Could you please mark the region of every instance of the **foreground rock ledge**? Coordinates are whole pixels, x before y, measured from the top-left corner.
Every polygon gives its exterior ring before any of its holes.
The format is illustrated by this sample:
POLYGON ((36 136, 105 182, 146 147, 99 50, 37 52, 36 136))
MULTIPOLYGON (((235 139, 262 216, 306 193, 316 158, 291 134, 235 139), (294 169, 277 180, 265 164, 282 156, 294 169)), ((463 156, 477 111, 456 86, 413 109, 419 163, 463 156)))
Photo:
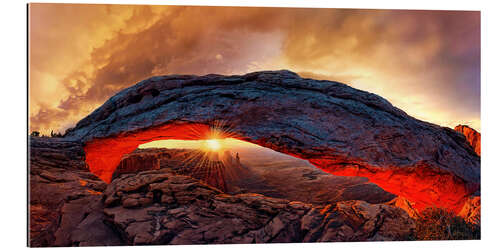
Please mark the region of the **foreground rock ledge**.
POLYGON ((399 208, 382 204, 372 204, 362 201, 344 201, 325 206, 317 206, 254 194, 229 195, 189 177, 171 173, 166 169, 120 175, 109 186, 87 170, 83 159, 83 149, 81 144, 60 139, 31 137, 30 142, 30 198, 29 243, 31 247, 64 246, 90 246, 148 244, 204 244, 209 243, 286 242, 351 241, 380 240, 407 240, 413 233, 415 225, 406 212, 399 208))
POLYGON ((204 76, 176 75, 152 77, 118 93, 67 132, 65 137, 85 143, 86 161, 91 171, 105 181, 110 182, 112 174, 123 154, 131 153, 140 144, 159 139, 206 139, 215 129, 224 131, 220 136, 233 137, 247 141, 307 160, 327 172, 338 175, 363 176, 390 192, 408 199, 419 209, 431 206, 444 207, 458 213, 469 196, 480 188, 480 159, 468 144, 464 136, 453 130, 414 119, 379 96, 352 88, 342 83, 305 79, 290 71, 266 71, 237 76, 208 75, 204 76))
POLYGON ((256 194, 228 195, 186 176, 176 175, 160 170, 152 170, 135 174, 125 175, 113 181, 104 193, 104 212, 107 223, 118 231, 127 244, 195 244, 218 243, 254 243, 287 242, 369 241, 376 240, 408 240, 415 228, 415 224, 405 211, 399 208, 383 204, 372 204, 362 201, 345 201, 323 207, 314 207, 308 204, 272 198, 256 194))

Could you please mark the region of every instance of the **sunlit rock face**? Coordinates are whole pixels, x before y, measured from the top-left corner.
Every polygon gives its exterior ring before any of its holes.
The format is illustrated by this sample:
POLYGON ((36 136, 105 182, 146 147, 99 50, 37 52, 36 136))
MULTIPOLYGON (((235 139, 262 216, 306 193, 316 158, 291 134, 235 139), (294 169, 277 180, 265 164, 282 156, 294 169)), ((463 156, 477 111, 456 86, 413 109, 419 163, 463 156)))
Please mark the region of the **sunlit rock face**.
POLYGON ((481 134, 472 128, 466 125, 459 125, 454 128, 454 129, 459 132, 463 134, 474 150, 480 157, 481 154, 481 134))
POLYGON ((407 212, 410 217, 414 219, 418 219, 420 215, 419 216, 419 212, 415 210, 412 203, 403 197, 397 197, 392 200, 386 203, 385 204, 401 208, 402 209, 407 212))
POLYGON ((466 221, 473 224, 479 225, 481 220, 481 200, 480 196, 476 196, 472 195, 474 196, 469 197, 461 210, 458 215, 465 219, 465 221, 466 221))
POLYGON ((141 150, 137 150, 132 153, 123 155, 123 156, 118 166, 115 170, 113 174, 113 179, 122 174, 135 173, 140 171, 160 169, 160 163, 161 159, 168 158, 172 157, 169 153, 161 150, 146 150, 148 151, 141 150))
POLYGON ((140 144, 159 139, 206 139, 214 128, 223 130, 220 136, 237 138, 307 160, 327 172, 338 175, 363 176, 390 192, 403 197, 414 203, 417 209, 432 206, 444 207, 458 213, 468 197, 479 189, 480 173, 480 159, 470 148, 465 138, 452 129, 442 127, 415 119, 393 106, 386 100, 374 94, 358 90, 337 82, 304 79, 289 71, 257 72, 239 76, 208 75, 204 76, 175 75, 154 77, 143 81, 118 93, 67 132, 67 137, 85 143, 86 161, 90 170, 106 182, 110 181, 114 170, 118 165, 123 154, 131 153, 140 144), (212 125, 214 121, 224 121, 224 126, 220 127, 212 125))

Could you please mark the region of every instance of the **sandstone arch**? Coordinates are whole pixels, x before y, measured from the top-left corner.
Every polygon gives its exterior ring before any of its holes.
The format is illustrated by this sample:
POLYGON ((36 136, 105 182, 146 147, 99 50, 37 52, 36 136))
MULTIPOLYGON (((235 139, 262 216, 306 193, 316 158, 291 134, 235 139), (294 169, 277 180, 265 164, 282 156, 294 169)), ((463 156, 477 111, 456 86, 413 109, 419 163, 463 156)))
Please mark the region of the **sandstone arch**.
POLYGON ((67 132, 66 137, 83 142, 89 169, 104 180, 108 181, 122 154, 132 152, 139 144, 160 139, 200 139, 210 132, 214 121, 225 121, 231 136, 307 160, 324 171, 339 175, 366 177, 386 190, 416 203, 417 210, 429 206, 440 206, 458 212, 469 195, 479 190, 480 176, 480 159, 466 141, 465 137, 450 129, 414 119, 379 96, 352 88, 342 83, 304 79, 289 71, 267 71, 238 76, 223 76, 219 75, 195 76, 177 75, 152 77, 118 93, 67 132))

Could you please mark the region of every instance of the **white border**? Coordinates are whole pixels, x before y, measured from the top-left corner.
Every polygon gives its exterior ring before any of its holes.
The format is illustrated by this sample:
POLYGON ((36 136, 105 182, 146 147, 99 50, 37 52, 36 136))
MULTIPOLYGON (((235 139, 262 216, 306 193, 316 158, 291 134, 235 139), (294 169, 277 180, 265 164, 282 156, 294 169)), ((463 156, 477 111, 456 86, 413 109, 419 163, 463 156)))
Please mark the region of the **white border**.
MULTIPOLYGON (((482 20, 482 57, 481 88, 482 121, 481 128, 483 136, 482 145, 482 241, 391 242, 355 243, 279 244, 247 245, 168 246, 173 249, 231 249, 236 247, 240 249, 290 249, 315 248, 358 249, 375 248, 398 249, 468 249, 497 248, 499 218, 498 179, 500 175, 495 153, 498 152, 500 122, 498 109, 500 105, 498 68, 497 63, 499 57, 498 50, 500 43, 498 28, 500 14, 494 1, 446 1, 426 0, 412 1, 380 0, 376 1, 364 0, 337 1, 277 0, 245 0, 229 1, 225 0, 211 1, 180 0, 162 1, 147 0, 91 1, 80 0, 79 3, 161 4, 184 5, 253 6, 319 7, 342 8, 415 9, 481 10, 482 20)), ((26 2, 19 1, 3 2, 0 26, 3 33, 1 41, 2 69, 1 85, 2 89, 0 98, 2 110, 2 148, 1 152, 2 172, 0 182, 1 198, 1 243, 9 249, 26 247, 26 175, 26 163, 27 106, 26 75, 26 2)), ((132 249, 158 249, 166 246, 156 247, 136 247, 132 249)), ((70 2, 53 0, 47 2, 70 2)), ((96 249, 107 249, 100 247, 96 249)))

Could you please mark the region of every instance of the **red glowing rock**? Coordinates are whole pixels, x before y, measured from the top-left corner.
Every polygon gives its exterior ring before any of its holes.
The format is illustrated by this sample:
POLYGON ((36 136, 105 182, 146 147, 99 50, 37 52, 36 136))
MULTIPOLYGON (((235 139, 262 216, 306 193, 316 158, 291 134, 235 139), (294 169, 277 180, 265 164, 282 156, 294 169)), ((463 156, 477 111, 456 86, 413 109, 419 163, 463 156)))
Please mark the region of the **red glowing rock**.
POLYGON ((478 225, 480 224, 481 204, 481 200, 480 196, 470 196, 466 201, 463 207, 459 213, 457 214, 460 216, 465 219, 465 221, 469 222, 469 223, 478 225))
POLYGON ((476 190, 477 186, 470 186, 462 180, 446 172, 438 172, 424 163, 417 165, 412 169, 399 169, 374 171, 361 165, 339 166, 335 162, 331 163, 324 160, 310 160, 314 165, 319 166, 325 171, 335 175, 346 176, 358 176, 367 177, 371 182, 375 183, 385 190, 406 198, 415 203, 412 207, 419 212, 428 207, 439 207, 446 208, 456 213, 461 210, 466 198, 470 195, 471 190, 476 190))
POLYGON ((454 129, 459 132, 463 134, 474 150, 480 157, 481 154, 481 134, 472 128, 466 125, 459 125, 454 128, 454 129))
POLYGON ((304 79, 289 71, 257 72, 241 76, 164 76, 147 79, 118 93, 67 132, 65 137, 85 143, 86 161, 91 171, 105 181, 109 181, 123 154, 130 153, 139 145, 150 141, 164 139, 205 139, 215 131, 223 137, 233 137, 264 146, 289 155, 308 160, 317 167, 335 175, 360 176, 366 177, 387 191, 403 197, 414 203, 417 209, 432 206, 442 207, 458 212, 468 197, 479 189, 480 175, 480 159, 470 148, 465 138, 453 130, 417 120, 391 105, 388 101, 374 94, 354 89, 342 83, 304 79))
POLYGON ((128 133, 111 138, 93 140, 87 143, 84 148, 86 155, 86 161, 91 172, 98 176, 104 181, 109 183, 115 170, 122 159, 123 155, 131 153, 140 145, 152 141, 170 139, 180 139, 189 140, 202 139, 209 131, 209 127, 205 125, 189 124, 173 124, 169 125, 157 127, 132 133, 128 133))

